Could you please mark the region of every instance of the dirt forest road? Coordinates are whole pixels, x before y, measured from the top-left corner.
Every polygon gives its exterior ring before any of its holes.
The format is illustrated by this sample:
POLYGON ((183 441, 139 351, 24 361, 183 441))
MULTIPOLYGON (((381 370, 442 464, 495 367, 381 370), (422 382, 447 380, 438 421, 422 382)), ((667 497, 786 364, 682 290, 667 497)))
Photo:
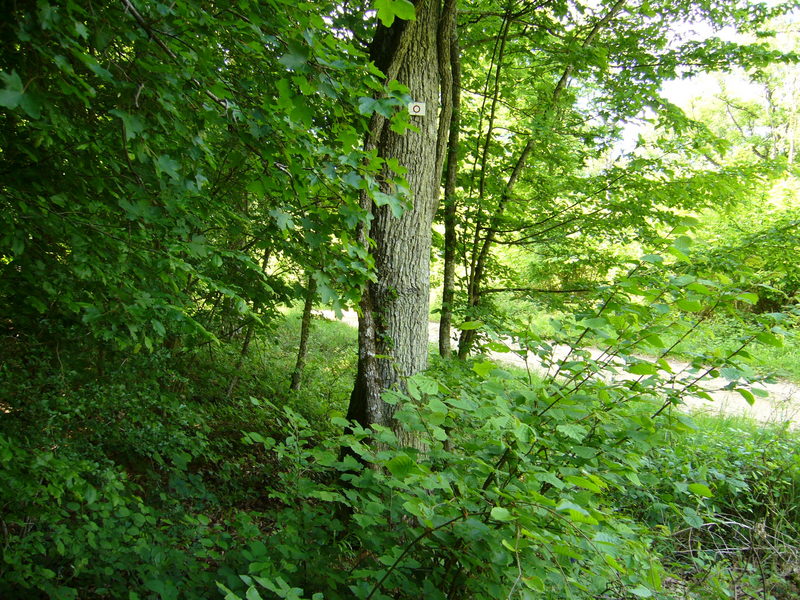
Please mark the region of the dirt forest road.
MULTIPOLYGON (((713 399, 712 401, 695 397, 684 397, 684 404, 688 410, 721 415, 742 415, 764 422, 791 422, 793 427, 800 427, 800 384, 787 381, 778 381, 774 383, 757 384, 759 388, 763 389, 769 394, 766 398, 756 397, 753 406, 749 405, 739 393, 723 389, 730 382, 726 379, 720 377, 704 381, 703 387, 713 399)), ((494 362, 526 368, 525 360, 513 351, 508 353, 489 352, 488 357, 494 362)), ((358 321, 357 313, 346 310, 340 320, 353 327, 357 327, 358 321)), ((669 360, 672 370, 677 373, 688 369, 690 364, 675 360, 669 360)), ((429 341, 438 343, 438 323, 432 322, 429 325, 429 341)), ((542 365, 529 359, 528 367, 540 373, 546 372, 542 365)), ((338 320, 333 311, 321 311, 321 317, 332 320, 338 320)), ((556 356, 565 354, 569 349, 556 347, 556 356)), ((600 355, 600 351, 593 348, 592 353, 595 358, 600 355)))

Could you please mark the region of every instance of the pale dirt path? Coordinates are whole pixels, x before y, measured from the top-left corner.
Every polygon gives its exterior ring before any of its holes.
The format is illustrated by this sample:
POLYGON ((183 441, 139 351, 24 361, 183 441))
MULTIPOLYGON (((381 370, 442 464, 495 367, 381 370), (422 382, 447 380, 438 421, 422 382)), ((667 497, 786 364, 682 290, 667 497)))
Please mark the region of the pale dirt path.
MULTIPOLYGON (((713 401, 690 396, 684 397, 684 404, 689 410, 721 415, 742 415, 764 422, 780 422, 791 421, 794 427, 800 426, 800 385, 789 381, 761 384, 757 386, 767 391, 770 395, 764 398, 756 397, 754 404, 750 406, 740 394, 731 390, 721 389, 729 384, 729 380, 721 377, 707 380, 702 385, 711 396, 713 401)), ((508 364, 522 368, 526 368, 525 360, 513 351, 507 353, 489 352, 488 357, 493 361, 508 364)), ((357 327, 358 323, 357 313, 347 310, 343 315, 341 321, 353 327, 357 327)), ((690 364, 672 359, 668 361, 674 373, 687 372, 690 364)), ((438 323, 429 322, 429 340, 438 344, 438 323)), ((527 366, 540 374, 544 374, 546 369, 542 364, 534 359, 530 359, 527 366)), ((555 358, 563 358, 569 350, 567 346, 555 348, 555 358)), ((338 320, 333 311, 318 311, 321 316, 331 320, 338 320)), ((601 351, 597 349, 589 349, 595 359, 601 355, 601 351)), ((626 373, 618 376, 636 377, 626 373)), ((687 373, 686 378, 692 377, 687 373)))

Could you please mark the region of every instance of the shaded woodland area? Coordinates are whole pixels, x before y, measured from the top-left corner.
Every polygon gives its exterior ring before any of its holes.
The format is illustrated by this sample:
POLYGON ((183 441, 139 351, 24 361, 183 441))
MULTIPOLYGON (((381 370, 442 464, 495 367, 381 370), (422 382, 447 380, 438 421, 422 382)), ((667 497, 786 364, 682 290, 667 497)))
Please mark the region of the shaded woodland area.
POLYGON ((790 417, 769 424, 686 413, 684 399, 707 398, 710 378, 751 405, 775 376, 799 380, 800 206, 800 17, 793 3, 710 0, 524 1, 441 0, 168 2, 11 0, 0 8, 0 597, 98 599, 608 599, 787 600, 800 597, 800 442, 790 417), (318 308, 359 311, 358 331, 314 315, 318 308), (488 357, 513 352, 527 368, 514 368, 488 357), (438 350, 429 343, 429 321, 439 321, 438 350))

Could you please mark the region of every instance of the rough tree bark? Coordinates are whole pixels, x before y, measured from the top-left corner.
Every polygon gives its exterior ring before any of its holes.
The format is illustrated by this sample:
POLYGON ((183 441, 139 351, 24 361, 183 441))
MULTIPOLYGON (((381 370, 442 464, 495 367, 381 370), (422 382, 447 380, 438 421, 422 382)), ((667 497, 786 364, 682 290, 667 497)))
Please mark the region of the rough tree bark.
POLYGON ((374 217, 367 233, 372 240, 377 280, 365 289, 360 306, 358 370, 347 416, 365 426, 373 424, 393 426, 394 407, 381 400, 384 390, 403 386, 403 379, 427 368, 428 349, 429 271, 432 221, 438 204, 438 192, 444 144, 440 142, 440 130, 448 131, 449 115, 444 111, 440 118, 437 110, 440 96, 439 41, 441 20, 454 11, 455 0, 417 0, 415 21, 397 21, 390 29, 379 25, 372 46, 372 58, 388 79, 394 78, 408 87, 414 101, 426 103, 427 115, 413 118, 413 123, 420 131, 397 135, 379 118, 373 119, 366 145, 368 149, 376 148, 380 157, 397 160, 408 169, 406 176, 413 198, 413 206, 399 218, 393 216, 388 206, 378 208, 366 202, 374 217))

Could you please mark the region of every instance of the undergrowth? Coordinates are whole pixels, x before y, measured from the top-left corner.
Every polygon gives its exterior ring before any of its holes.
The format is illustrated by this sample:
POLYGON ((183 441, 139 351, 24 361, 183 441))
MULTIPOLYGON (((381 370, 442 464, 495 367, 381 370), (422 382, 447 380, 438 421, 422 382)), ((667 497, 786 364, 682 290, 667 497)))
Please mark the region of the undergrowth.
POLYGON ((798 434, 786 429, 763 429, 750 422, 653 415, 658 406, 649 391, 632 398, 629 383, 592 382, 575 394, 558 396, 556 384, 480 359, 472 363, 434 360, 428 373, 409 382, 407 396, 395 395, 401 427, 418 439, 417 450, 399 442, 394 431, 378 427, 370 432, 343 420, 355 364, 354 330, 316 318, 303 389, 288 392, 298 323, 294 315, 254 341, 241 360, 242 339, 189 354, 107 356, 102 378, 77 368, 62 351, 59 360, 44 351, 7 355, 0 370, 0 514, 2 537, 0 596, 12 598, 176 599, 181 598, 538 598, 695 598, 700 600, 750 596, 765 600, 789 600, 797 595, 800 466, 798 434))

